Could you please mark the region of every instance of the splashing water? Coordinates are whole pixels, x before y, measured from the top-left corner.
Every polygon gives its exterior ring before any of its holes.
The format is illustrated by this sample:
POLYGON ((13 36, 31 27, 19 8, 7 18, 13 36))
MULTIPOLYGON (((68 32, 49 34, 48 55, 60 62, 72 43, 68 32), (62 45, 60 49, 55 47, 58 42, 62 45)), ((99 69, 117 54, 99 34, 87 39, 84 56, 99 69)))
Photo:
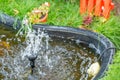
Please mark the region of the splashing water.
MULTIPOLYGON (((20 44, 17 47, 17 45, 11 48, 11 50, 5 50, 4 48, 4 52, 6 55, 1 58, 0 57, 0 62, 2 62, 2 66, 4 67, 0 67, 1 69, 0 73, 2 73, 5 77, 6 80, 9 79, 16 79, 20 80, 19 79, 21 80, 21 78, 27 77, 29 76, 24 74, 28 74, 26 73, 30 74, 29 67, 30 69, 29 61, 27 57, 27 56, 31 56, 38 55, 38 52, 42 50, 40 49, 44 48, 42 47, 45 46, 44 41, 46 41, 46 46, 49 39, 46 38, 49 38, 48 35, 47 35, 42 32, 39 31, 39 29, 37 34, 36 31, 33 31, 29 30, 28 35, 27 33, 26 39, 24 43, 20 44), (11 56, 10 54, 11 52, 11 56), (7 72, 6 70, 7 68, 7 72), (44 39, 46 40, 43 40, 44 39)), ((46 48, 47 50, 47 47, 46 48)))
POLYGON ((3 49, 4 54, 5 55, 0 57, 0 79, 8 80, 12 79, 11 80, 15 79, 18 80, 57 80, 89 80, 91 79, 86 72, 87 72, 88 67, 97 59, 92 52, 90 52, 87 48, 80 45, 79 46, 74 43, 70 41, 59 39, 61 38, 56 38, 54 39, 50 37, 45 33, 39 29, 37 30, 39 31, 33 31, 29 30, 29 31, 24 42, 20 42, 19 44, 12 45, 10 49, 3 49), (36 55, 38 56, 36 60, 35 61, 35 67, 32 75, 31 72, 30 63, 27 57, 28 56, 34 56, 36 55))

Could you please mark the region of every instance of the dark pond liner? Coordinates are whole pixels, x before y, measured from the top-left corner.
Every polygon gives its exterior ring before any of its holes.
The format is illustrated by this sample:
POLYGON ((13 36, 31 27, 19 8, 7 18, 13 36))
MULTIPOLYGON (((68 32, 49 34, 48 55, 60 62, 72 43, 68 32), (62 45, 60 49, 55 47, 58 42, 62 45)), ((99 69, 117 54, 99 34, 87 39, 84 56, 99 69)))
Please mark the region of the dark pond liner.
MULTIPOLYGON (((94 50, 95 50, 96 54, 100 54, 106 49, 110 47, 114 47, 113 43, 107 38, 104 36, 100 34, 97 34, 97 33, 86 30, 79 29, 75 28, 71 28, 68 26, 69 27, 65 26, 67 27, 63 26, 65 27, 61 26, 53 26, 49 25, 35 24, 37 25, 33 25, 33 28, 37 30, 39 27, 42 31, 43 30, 47 33, 48 33, 49 36, 54 37, 62 37, 62 38, 64 37, 66 39, 79 40, 81 44, 82 43, 83 43, 87 45, 94 50)), ((111 49, 107 51, 104 54, 103 56, 102 54, 101 61, 102 59, 101 64, 101 68, 99 72, 95 77, 94 80, 96 80, 102 77, 103 77, 103 76, 105 72, 108 68, 108 66, 112 61, 113 56, 115 52, 115 50, 113 49, 111 49)), ((7 26, 7 27, 11 27, 12 28, 14 24, 15 21, 16 23, 16 29, 19 29, 20 27, 20 23, 22 23, 18 20, 13 19, 15 18, 9 16, 5 14, 1 14, 0 19, 0 24, 3 24, 7 26), (2 19, 1 17, 2 15, 2 19)))

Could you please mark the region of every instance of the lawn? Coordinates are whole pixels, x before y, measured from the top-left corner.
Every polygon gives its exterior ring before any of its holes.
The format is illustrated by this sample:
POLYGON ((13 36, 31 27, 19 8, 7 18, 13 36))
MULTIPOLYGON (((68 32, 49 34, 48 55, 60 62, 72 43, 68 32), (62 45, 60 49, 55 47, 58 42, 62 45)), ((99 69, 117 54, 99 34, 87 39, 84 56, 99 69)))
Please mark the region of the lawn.
MULTIPOLYGON (((65 26, 69 26, 73 27, 78 28, 81 26, 83 20, 83 16, 80 15, 79 10, 79 0, 47 0, 15 0, 0 0, 0 12, 2 12, 15 17, 16 18, 18 18, 22 20, 24 16, 34 8, 39 6, 46 1, 50 2, 50 11, 49 13, 47 22, 43 24, 56 25, 65 26), (15 10, 19 11, 18 12, 17 15, 15 10)), ((113 12, 110 17, 106 22, 102 23, 96 20, 96 21, 91 24, 89 28, 93 31, 97 31, 96 32, 104 35, 108 38, 114 43, 116 47, 120 48, 120 16, 115 16, 113 12)), ((113 62, 109 67, 109 71, 105 72, 108 73, 100 80, 119 80, 120 78, 120 71, 119 73, 120 67, 120 50, 117 50, 116 54, 115 54, 113 62)))

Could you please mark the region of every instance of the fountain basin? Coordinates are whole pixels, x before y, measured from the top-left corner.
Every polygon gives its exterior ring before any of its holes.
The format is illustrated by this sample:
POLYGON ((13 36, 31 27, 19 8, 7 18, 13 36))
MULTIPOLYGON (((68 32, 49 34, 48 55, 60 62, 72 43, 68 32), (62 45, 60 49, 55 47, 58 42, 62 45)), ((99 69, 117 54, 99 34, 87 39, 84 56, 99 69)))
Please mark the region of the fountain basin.
MULTIPOLYGON (((59 26, 53 26, 47 25, 35 24, 37 25, 33 25, 33 27, 36 31, 39 28, 49 35, 52 38, 57 37, 55 38, 60 38, 69 40, 76 41, 79 43, 85 44, 86 45, 92 49, 95 53, 97 55, 101 55, 102 52, 106 49, 110 47, 114 47, 113 43, 107 38, 104 36, 100 34, 86 30, 79 29, 67 27, 59 26)), ((99 72, 94 78, 93 80, 96 80, 102 77, 107 69, 108 69, 108 65, 111 63, 113 56, 115 52, 116 51, 112 49, 104 53, 104 55, 102 55, 101 60, 101 68, 99 72)), ((0 23, 6 25, 8 27, 12 28, 15 21, 16 20, 12 17, 10 17, 6 15, 2 14, 2 18, 0 18, 0 23), (3 21, 4 20, 6 21, 3 21)), ((16 29, 18 29, 20 26, 20 21, 18 20, 16 25, 16 29)))

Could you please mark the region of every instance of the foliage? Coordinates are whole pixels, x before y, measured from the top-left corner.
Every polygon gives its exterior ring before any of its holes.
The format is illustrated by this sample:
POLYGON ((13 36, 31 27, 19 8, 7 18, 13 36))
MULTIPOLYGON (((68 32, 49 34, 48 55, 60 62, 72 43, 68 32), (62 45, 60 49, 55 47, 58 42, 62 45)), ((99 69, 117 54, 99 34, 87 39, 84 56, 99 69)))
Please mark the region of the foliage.
POLYGON ((120 27, 119 23, 120 19, 119 20, 120 16, 116 16, 112 15, 108 20, 109 21, 103 22, 102 22, 99 20, 97 20, 91 25, 92 29, 99 33, 103 34, 104 35, 112 41, 115 45, 115 46, 120 48, 120 41, 119 43, 120 39, 120 27))
POLYGON ((32 28, 31 24, 28 20, 26 16, 25 16, 22 21, 21 26, 21 27, 18 31, 16 35, 16 36, 21 35, 26 35, 29 30, 32 30, 32 28))
POLYGON ((40 6, 38 8, 34 8, 32 11, 27 13, 28 19, 29 20, 31 24, 36 24, 42 22, 46 22, 46 19, 42 20, 44 17, 48 18, 46 16, 48 15, 49 9, 50 4, 47 2, 46 2, 44 3, 40 6))

